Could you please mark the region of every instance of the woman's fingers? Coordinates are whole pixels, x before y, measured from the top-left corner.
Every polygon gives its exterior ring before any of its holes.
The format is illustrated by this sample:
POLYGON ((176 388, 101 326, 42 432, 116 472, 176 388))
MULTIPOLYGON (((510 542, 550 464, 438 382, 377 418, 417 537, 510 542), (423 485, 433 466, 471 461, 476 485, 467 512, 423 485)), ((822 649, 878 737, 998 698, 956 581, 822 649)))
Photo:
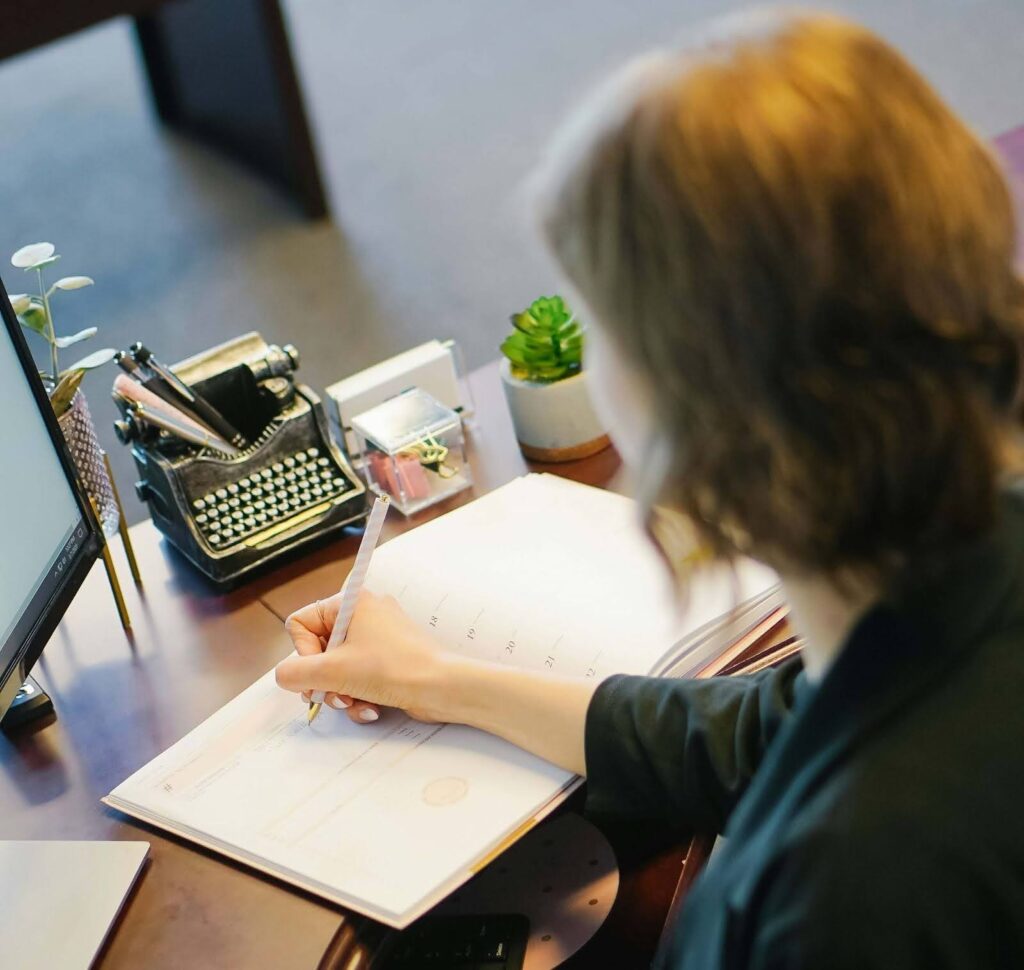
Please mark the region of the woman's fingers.
MULTIPOLYGON (((358 650, 349 657, 343 649, 326 653, 326 645, 336 620, 342 594, 310 604, 290 615, 286 621, 286 627, 297 653, 278 663, 275 674, 278 686, 299 693, 305 703, 309 703, 312 693, 324 691, 324 703, 336 710, 346 711, 351 719, 358 723, 371 723, 380 717, 380 706, 363 700, 356 700, 347 690, 357 685, 349 679, 355 674, 359 692, 367 691, 365 664, 355 663, 361 674, 351 664, 362 656, 358 650)), ((356 620, 362 619, 363 625, 374 632, 373 641, 378 641, 377 631, 383 625, 383 637, 395 635, 388 624, 394 625, 394 619, 386 610, 398 610, 397 602, 362 591, 356 609, 356 620)), ((363 629, 363 641, 367 640, 367 630, 363 629)))
POLYGON ((339 672, 336 665, 321 650, 313 654, 305 655, 294 654, 279 662, 275 670, 276 683, 284 689, 301 693, 311 691, 326 691, 338 688, 339 672))
MULTIPOLYGON (((346 695, 340 695, 333 691, 325 692, 323 703, 337 710, 344 710, 350 707, 353 701, 352 698, 346 695)), ((312 691, 307 690, 300 693, 300 697, 303 702, 307 704, 312 703, 312 691)))
POLYGON ((328 640, 337 618, 341 595, 338 594, 327 599, 314 601, 289 615, 285 621, 285 627, 298 653, 307 654, 322 651, 328 640))
MULTIPOLYGON (((298 692, 308 704, 313 691, 324 691, 326 704, 337 710, 373 708, 377 712, 376 707, 365 702, 356 702, 351 695, 340 693, 330 688, 338 686, 338 672, 336 663, 331 663, 324 653, 306 656, 292 655, 279 663, 275 671, 277 684, 284 689, 298 692)), ((373 717, 364 717, 364 721, 377 719, 373 717)))
MULTIPOLYGON (((335 710, 340 711, 348 711, 350 718, 358 723, 371 723, 379 718, 379 708, 375 705, 366 702, 356 701, 350 696, 330 691, 325 693, 324 703, 335 710)), ((311 691, 303 691, 300 696, 305 703, 311 703, 311 691)))
POLYGON ((360 723, 371 723, 377 720, 380 715, 379 708, 375 705, 361 701, 354 701, 347 711, 348 716, 353 722, 360 723))

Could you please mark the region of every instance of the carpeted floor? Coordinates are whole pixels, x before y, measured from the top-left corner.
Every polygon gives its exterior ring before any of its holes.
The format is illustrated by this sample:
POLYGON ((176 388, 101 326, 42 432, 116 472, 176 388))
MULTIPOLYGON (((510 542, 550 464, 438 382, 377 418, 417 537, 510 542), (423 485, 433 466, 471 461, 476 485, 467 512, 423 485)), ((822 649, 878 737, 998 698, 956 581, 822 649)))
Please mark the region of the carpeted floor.
MULTIPOLYGON (((665 41, 707 15, 746 5, 730 0, 516 0, 375 0, 286 0, 286 8, 334 211, 334 222, 308 223, 272 189, 225 160, 160 129, 151 116, 129 24, 116 21, 0 65, 0 118, 6 138, 0 161, 0 274, 13 292, 25 288, 5 256, 26 241, 51 240, 65 256, 60 271, 95 276, 95 288, 60 296, 54 312, 62 331, 98 324, 101 344, 121 346, 141 337, 169 361, 248 328, 298 345, 305 358, 304 377, 316 387, 433 335, 459 337, 471 365, 494 356, 509 312, 557 284, 532 239, 521 185, 549 132, 579 95, 630 54, 665 41)), ((1024 122, 1024 5, 1018 0, 850 0, 828 4, 864 20, 900 45, 979 131, 991 138, 1024 122)), ((87 389, 133 520, 144 514, 129 488, 135 476, 126 451, 112 440, 108 373, 92 375, 87 389)))

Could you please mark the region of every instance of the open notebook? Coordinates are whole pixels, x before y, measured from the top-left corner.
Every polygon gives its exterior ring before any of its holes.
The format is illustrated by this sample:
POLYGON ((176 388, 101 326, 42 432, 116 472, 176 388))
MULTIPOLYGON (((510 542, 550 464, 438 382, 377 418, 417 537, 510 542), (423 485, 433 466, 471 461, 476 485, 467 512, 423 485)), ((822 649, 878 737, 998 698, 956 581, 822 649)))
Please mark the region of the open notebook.
MULTIPOLYGON (((548 812, 579 782, 573 775, 492 736, 463 726, 423 724, 390 710, 372 725, 353 725, 344 714, 326 709, 311 727, 296 696, 277 689, 272 671, 111 792, 105 801, 111 806, 393 926, 403 927, 443 898, 537 818, 548 812)), ((634 503, 620 496, 548 475, 528 475, 380 546, 366 578, 368 589, 394 594, 407 612, 453 649, 496 662, 601 679, 614 672, 683 674, 695 672, 778 605, 775 575, 754 563, 741 562, 732 570, 708 570, 693 581, 684 614, 675 606, 665 571, 638 526, 634 503)))

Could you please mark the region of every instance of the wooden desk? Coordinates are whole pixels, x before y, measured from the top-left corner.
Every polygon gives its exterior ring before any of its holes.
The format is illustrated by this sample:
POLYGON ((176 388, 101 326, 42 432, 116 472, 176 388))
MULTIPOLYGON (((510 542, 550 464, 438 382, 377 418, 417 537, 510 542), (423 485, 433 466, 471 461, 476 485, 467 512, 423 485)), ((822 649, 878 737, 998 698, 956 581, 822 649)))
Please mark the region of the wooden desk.
POLYGON ((44 9, 20 3, 5 3, 0 10, 0 58, 16 54, 118 16, 132 16, 155 110, 162 122, 215 146, 274 182, 296 197, 308 217, 317 219, 327 214, 327 203, 279 0, 49 0, 44 9))
MULTIPOLYGON (((146 589, 125 589, 135 628, 129 640, 120 628, 101 568, 93 570, 34 671, 55 702, 59 720, 15 741, 0 736, 0 837, 12 839, 147 839, 152 845, 149 863, 99 962, 103 968, 332 968, 369 966, 384 930, 376 924, 104 808, 98 799, 272 667, 291 648, 280 621, 291 609, 338 587, 354 556, 359 537, 344 538, 228 594, 214 593, 146 521, 131 529, 146 589)), ((683 847, 652 833, 623 830, 613 838, 623 877, 618 901, 602 931, 568 966, 640 966, 649 960, 680 872, 683 847)), ((471 375, 479 411, 469 431, 477 495, 528 470, 515 445, 494 365, 471 375)), ((593 484, 608 485, 619 460, 611 451, 557 470, 593 484)), ((393 532, 414 525, 397 518, 388 526, 393 532)), ((469 500, 466 494, 445 507, 469 500)))

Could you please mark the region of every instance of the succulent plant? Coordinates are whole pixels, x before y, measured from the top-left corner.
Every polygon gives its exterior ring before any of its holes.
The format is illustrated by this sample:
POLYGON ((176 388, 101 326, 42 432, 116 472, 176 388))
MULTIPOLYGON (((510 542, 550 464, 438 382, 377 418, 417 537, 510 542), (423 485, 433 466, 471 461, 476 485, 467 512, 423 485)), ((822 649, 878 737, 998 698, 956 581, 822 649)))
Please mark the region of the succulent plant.
POLYGON ((116 353, 112 348, 96 351, 64 369, 60 369, 58 351, 90 338, 97 333, 97 327, 90 327, 65 337, 56 336, 50 300, 58 291, 70 291, 93 285, 93 280, 85 276, 63 276, 46 289, 43 270, 60 259, 51 243, 42 242, 23 247, 13 254, 11 261, 13 267, 36 272, 39 290, 38 295, 14 294, 10 296, 11 305, 20 323, 44 339, 49 345, 51 370, 39 372, 46 384, 54 411, 59 416, 67 409, 85 373, 110 361, 116 353))
POLYGON ((500 350, 509 359, 512 376, 522 380, 550 383, 572 376, 580 371, 582 358, 583 330, 561 296, 539 297, 525 310, 510 316, 514 329, 501 345, 500 350))

